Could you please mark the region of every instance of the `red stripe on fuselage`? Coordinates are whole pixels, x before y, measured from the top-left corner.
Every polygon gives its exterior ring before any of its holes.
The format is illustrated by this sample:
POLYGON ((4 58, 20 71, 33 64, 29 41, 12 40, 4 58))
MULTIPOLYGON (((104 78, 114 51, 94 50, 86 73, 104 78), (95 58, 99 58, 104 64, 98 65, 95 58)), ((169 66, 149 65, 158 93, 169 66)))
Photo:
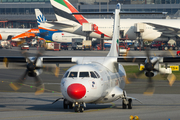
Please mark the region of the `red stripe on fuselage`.
MULTIPOLYGON (((82 26, 83 23, 88 23, 88 21, 81 15, 74 15, 74 16, 82 26)), ((72 13, 78 13, 80 12, 75 9, 77 8, 74 8, 71 4, 70 5, 67 1, 63 0, 72 13)), ((93 31, 96 33, 100 35, 103 34, 103 33, 98 30, 97 31, 93 31)), ((104 34, 105 37, 109 37, 109 36, 104 34)))

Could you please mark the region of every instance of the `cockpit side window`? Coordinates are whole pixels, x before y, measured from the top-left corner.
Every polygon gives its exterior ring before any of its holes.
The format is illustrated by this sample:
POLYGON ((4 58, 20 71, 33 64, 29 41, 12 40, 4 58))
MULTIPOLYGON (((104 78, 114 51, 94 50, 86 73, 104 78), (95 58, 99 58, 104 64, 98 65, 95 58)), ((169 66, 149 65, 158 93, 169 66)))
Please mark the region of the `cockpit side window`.
POLYGON ((96 77, 100 78, 100 76, 95 70, 94 73, 98 76, 96 77))
POLYGON ((92 78, 97 78, 97 77, 94 72, 91 71, 90 74, 92 78))
POLYGON ((69 72, 68 70, 64 75, 63 78, 66 78, 68 76, 69 72))
POLYGON ((69 77, 77 77, 77 73, 79 72, 70 72, 69 77))
POLYGON ((79 78, 80 77, 89 77, 89 72, 80 72, 79 78))

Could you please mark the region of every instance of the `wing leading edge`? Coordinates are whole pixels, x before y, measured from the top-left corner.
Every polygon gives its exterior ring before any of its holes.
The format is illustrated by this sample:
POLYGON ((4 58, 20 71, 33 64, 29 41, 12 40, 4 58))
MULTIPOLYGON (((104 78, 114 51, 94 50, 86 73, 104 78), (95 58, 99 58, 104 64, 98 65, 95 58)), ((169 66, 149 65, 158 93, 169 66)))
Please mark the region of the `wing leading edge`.
POLYGON ((155 30, 160 31, 158 32, 162 32, 161 37, 175 37, 179 35, 180 33, 180 29, 178 28, 168 26, 162 25, 151 23, 144 23, 151 26, 155 28, 155 30))

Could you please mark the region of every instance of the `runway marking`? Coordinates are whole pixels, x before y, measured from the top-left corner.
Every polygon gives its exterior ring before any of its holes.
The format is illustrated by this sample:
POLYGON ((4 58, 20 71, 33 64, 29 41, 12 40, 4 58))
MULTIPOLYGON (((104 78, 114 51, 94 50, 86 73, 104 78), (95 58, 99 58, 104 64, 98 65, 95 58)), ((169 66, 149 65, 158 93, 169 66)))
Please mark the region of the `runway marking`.
POLYGON ((76 114, 73 112, 71 113, 64 113, 52 114, 48 114, 38 115, 28 116, 24 116, 14 117, 0 118, 1 119, 12 119, 15 120, 13 119, 26 118, 35 118, 45 116, 50 116, 59 115, 64 114, 62 115, 67 114, 76 114))

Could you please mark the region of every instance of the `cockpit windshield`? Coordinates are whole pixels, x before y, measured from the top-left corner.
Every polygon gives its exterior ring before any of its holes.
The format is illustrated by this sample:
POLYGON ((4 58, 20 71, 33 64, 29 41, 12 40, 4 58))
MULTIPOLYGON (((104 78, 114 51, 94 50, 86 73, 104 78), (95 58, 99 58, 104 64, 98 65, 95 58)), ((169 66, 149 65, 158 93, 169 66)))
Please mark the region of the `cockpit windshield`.
POLYGON ((100 78, 100 75, 95 71, 94 71, 98 78, 100 78))
POLYGON ((97 77, 94 72, 90 71, 92 72, 90 72, 91 78, 97 78, 97 77))
POLYGON ((63 78, 67 78, 67 77, 71 78, 78 77, 78 76, 82 78, 87 77, 96 78, 100 78, 99 74, 95 71, 89 71, 85 72, 87 71, 80 72, 76 71, 78 72, 72 71, 68 71, 64 74, 63 78))
POLYGON ((89 77, 89 72, 80 72, 79 77, 89 77))
POLYGON ((77 73, 79 72, 70 72, 69 77, 77 77, 77 73))
POLYGON ((65 78, 68 76, 69 72, 68 70, 64 75, 64 79, 65 78))

